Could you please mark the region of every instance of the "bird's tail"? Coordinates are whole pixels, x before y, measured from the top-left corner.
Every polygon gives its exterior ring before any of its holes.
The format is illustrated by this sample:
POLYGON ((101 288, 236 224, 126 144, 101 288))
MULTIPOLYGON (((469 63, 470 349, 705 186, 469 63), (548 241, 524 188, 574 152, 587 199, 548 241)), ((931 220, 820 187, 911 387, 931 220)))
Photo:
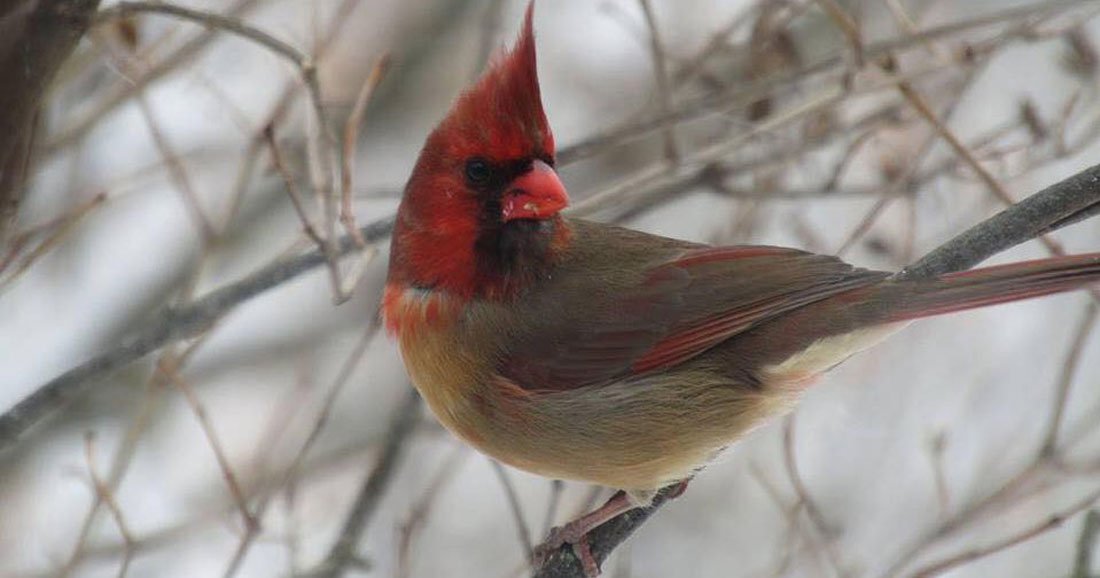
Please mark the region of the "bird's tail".
POLYGON ((1078 289, 1100 281, 1100 253, 1088 253, 994 266, 943 275, 931 280, 888 282, 879 286, 883 293, 880 297, 888 306, 880 309, 885 321, 905 321, 1042 296, 1078 289))
POLYGON ((852 355, 877 343, 912 320, 1078 289, 1093 283, 1100 283, 1100 252, 1080 255, 1051 258, 983 268, 919 280, 887 280, 839 294, 801 308, 764 325, 738 341, 744 356, 758 355, 757 365, 768 368, 775 383, 803 383, 806 377, 821 373, 852 355))

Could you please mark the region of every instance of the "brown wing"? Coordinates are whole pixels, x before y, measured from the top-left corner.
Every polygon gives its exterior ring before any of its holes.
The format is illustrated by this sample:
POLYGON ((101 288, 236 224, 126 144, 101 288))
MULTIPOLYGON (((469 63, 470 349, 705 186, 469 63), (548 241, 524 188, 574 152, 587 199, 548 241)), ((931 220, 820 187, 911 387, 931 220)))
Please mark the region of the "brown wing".
MULTIPOLYGON (((586 225, 585 235, 597 235, 598 239, 577 238, 578 243, 597 241, 603 253, 587 252, 568 264, 562 276, 572 280, 569 287, 551 286, 531 299, 546 301, 560 299, 561 291, 572 293, 569 300, 580 304, 567 312, 551 303, 531 303, 530 312, 554 319, 542 319, 536 332, 511 344, 499 367, 498 373, 529 390, 563 390, 599 384, 629 376, 661 371, 684 362, 773 317, 839 293, 878 282, 887 274, 857 269, 832 257, 772 246, 695 247, 672 251, 669 256, 645 259, 638 250, 639 233, 625 238, 620 229, 587 230, 600 225, 586 225)), ((657 253, 668 253, 666 239, 651 237, 665 243, 657 253)))

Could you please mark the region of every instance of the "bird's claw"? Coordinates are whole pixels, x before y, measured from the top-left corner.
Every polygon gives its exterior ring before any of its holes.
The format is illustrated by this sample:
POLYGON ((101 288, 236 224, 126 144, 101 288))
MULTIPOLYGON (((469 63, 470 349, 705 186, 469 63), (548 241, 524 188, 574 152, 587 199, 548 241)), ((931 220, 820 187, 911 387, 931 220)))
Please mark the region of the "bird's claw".
POLYGON ((563 525, 552 528, 546 540, 535 548, 533 552, 533 559, 535 567, 540 567, 557 551, 563 546, 567 544, 571 546, 582 567, 587 578, 594 578, 600 575, 601 571, 599 566, 591 552, 587 537, 587 529, 580 519, 563 525))

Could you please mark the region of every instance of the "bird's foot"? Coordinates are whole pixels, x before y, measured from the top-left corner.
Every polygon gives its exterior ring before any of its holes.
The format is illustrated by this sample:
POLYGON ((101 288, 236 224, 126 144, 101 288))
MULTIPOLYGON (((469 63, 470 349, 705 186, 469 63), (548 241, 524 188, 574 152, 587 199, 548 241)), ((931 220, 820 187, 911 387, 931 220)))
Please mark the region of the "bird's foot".
POLYGON ((601 569, 591 552, 588 540, 587 534, 580 536, 578 541, 572 543, 572 547, 575 554, 580 562, 586 578, 597 578, 601 573, 601 569))
POLYGON ((565 545, 569 545, 580 563, 586 578, 594 578, 600 575, 601 570, 590 549, 587 532, 592 528, 586 526, 586 518, 582 517, 564 525, 552 528, 546 540, 535 548, 533 554, 535 567, 541 567, 551 555, 565 545))
MULTIPOLYGON (((588 539, 588 532, 621 514, 637 507, 648 507, 658 492, 641 492, 635 491, 630 493, 619 491, 601 507, 585 515, 562 526, 554 527, 542 544, 536 547, 533 552, 533 563, 536 568, 540 567, 557 551, 565 545, 570 545, 588 578, 594 578, 600 574, 599 564, 592 553, 588 539)), ((668 499, 679 497, 685 490, 689 480, 685 480, 675 485, 669 492, 668 499)))
POLYGON ((635 506, 624 492, 619 491, 609 501, 596 510, 562 526, 554 527, 544 542, 534 549, 534 566, 539 567, 556 551, 566 544, 570 545, 581 564, 587 577, 592 578, 600 574, 599 564, 592 555, 587 536, 590 531, 607 521, 626 511, 633 509, 635 506))

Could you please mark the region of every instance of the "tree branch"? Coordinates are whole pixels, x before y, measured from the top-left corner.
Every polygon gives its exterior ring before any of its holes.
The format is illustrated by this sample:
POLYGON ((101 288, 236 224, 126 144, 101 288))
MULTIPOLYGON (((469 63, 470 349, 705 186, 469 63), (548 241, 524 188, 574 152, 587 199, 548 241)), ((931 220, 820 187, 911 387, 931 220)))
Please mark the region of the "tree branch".
POLYGON ((395 474, 396 467, 408 445, 406 441, 413 431, 416 424, 420 406, 420 396, 411 385, 405 399, 390 423, 381 454, 375 467, 367 477, 345 522, 340 535, 319 567, 303 576, 310 578, 339 578, 352 567, 368 568, 369 564, 356 550, 369 520, 381 499, 382 494, 395 474))
MULTIPOLYGON (((29 428, 60 409, 89 388, 95 381, 164 346, 197 335, 242 303, 268 290, 326 263, 326 255, 319 249, 278 261, 186 305, 168 308, 137 333, 116 347, 93 358, 46 383, 0 416, 0 452, 12 447, 29 428)), ((360 233, 367 243, 379 242, 388 237, 393 225, 393 218, 385 218, 362 227, 360 233)), ((339 242, 338 255, 343 256, 358 249, 352 236, 345 236, 339 242)))
POLYGON ((968 269, 992 256, 1038 236, 1078 221, 1077 217, 1082 214, 1091 215, 1100 200, 1100 165, 1094 165, 1039 192, 973 227, 934 250, 895 276, 899 280, 928 278, 947 273, 968 269))
MULTIPOLYGON (((587 538, 590 550, 597 564, 602 564, 614 549, 627 539, 632 534, 662 506, 674 497, 679 484, 675 484, 661 490, 648 508, 636 508, 620 515, 599 526, 588 533, 587 538)), ((581 564, 575 555, 571 545, 566 544, 546 558, 542 566, 534 573, 533 578, 584 578, 585 574, 581 564)))
POLYGON ((38 114, 44 96, 61 64, 66 60, 89 25, 100 0, 24 0, 6 5, 0 12, 0 86, 6 87, 0 93, 0 241, 2 241, 19 208, 31 154, 38 114))

